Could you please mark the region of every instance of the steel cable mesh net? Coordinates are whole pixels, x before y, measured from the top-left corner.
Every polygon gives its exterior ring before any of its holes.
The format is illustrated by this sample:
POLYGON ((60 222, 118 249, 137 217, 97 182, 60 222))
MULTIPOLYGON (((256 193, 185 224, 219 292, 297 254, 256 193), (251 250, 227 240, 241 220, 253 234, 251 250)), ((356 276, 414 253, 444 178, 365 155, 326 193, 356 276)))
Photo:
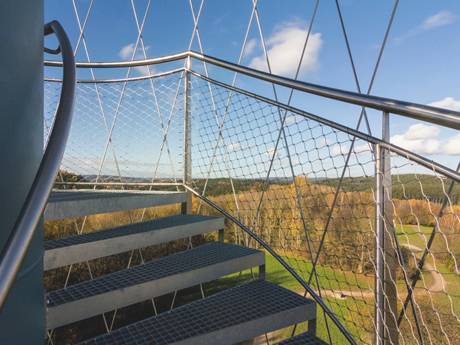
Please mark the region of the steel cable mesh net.
MULTIPOLYGON (((78 83, 76 88, 75 109, 71 130, 61 168, 61 172, 65 172, 78 176, 79 180, 95 182, 176 182, 176 177, 181 176, 182 162, 183 104, 182 77, 180 73, 153 79, 112 83, 78 83)), ((45 82, 45 138, 47 138, 54 119, 55 110, 59 100, 60 82, 45 82)))
MULTIPOLYGON (((191 101, 193 188, 217 203, 252 229, 281 255, 322 297, 360 343, 372 343, 374 331, 375 249, 375 160, 372 146, 332 127, 253 98, 193 77, 191 101), (284 130, 280 131, 282 118, 285 122, 284 130), (312 268, 317 257, 317 267, 312 268)), ((392 154, 392 217, 385 227, 391 241, 390 247, 395 253, 399 247, 400 257, 396 262, 395 279, 387 284, 396 286, 397 296, 385 296, 385 304, 396 303, 396 315, 392 315, 393 322, 398 321, 412 283, 417 279, 412 295, 414 309, 410 301, 396 331, 400 344, 455 344, 459 342, 458 333, 460 309, 459 271, 460 195, 457 185, 450 191, 452 181, 401 157, 392 154), (425 256, 424 265, 419 269, 419 260, 425 256), (434 241, 429 240, 434 228, 434 241)), ((178 73, 152 80, 133 81, 126 83, 78 84, 74 119, 61 170, 89 181, 173 181, 182 174, 183 110, 183 76, 178 73)), ((45 138, 49 134, 60 92, 60 83, 45 82, 45 138)), ((284 274, 274 259, 268 258, 268 278, 302 293, 302 287, 284 274)), ((233 242, 256 247, 255 242, 228 222, 227 235, 233 242)), ((319 310, 319 333, 322 338, 329 339, 325 321, 319 310)), ((344 339, 329 320, 331 340, 340 343, 344 339)), ((206 213, 212 211, 200 204, 196 211, 206 213)))
MULTIPOLYGON (((458 330, 460 326, 460 284, 459 268, 460 248, 459 244, 460 224, 459 190, 452 180, 427 169, 422 168, 402 157, 394 156, 392 160, 392 192, 393 224, 402 256, 397 266, 398 306, 398 313, 402 314, 403 302, 407 300, 408 290, 402 276, 407 275, 410 286, 417 280, 412 293, 412 299, 424 343, 435 344, 456 344, 460 342, 458 330), (426 258, 421 266, 420 261, 422 256, 426 258)), ((419 343, 414 315, 409 304, 407 308, 407 314, 401 317, 401 332, 406 343, 419 343)), ((392 249, 396 244, 392 243, 392 249)))
MULTIPOLYGON (((360 343, 371 343, 375 332, 374 317, 376 210, 374 148, 368 143, 329 126, 282 109, 273 105, 210 83, 197 77, 192 77, 192 162, 193 188, 213 201, 252 229, 284 258, 323 298, 333 311, 360 343), (284 130, 280 130, 283 117, 285 122, 284 130), (318 254, 317 267, 312 268, 318 254)), ((448 199, 448 187, 451 181, 402 157, 392 155, 393 216, 385 224, 394 257, 398 257, 398 247, 401 260, 396 261, 394 281, 388 280, 387 285, 396 286, 397 295, 384 297, 386 306, 396 303, 397 312, 391 317, 396 324, 408 292, 406 281, 410 284, 416 276, 418 262, 427 248, 430 234, 435 225, 435 238, 414 289, 413 298, 418 320, 414 319, 410 303, 403 315, 400 327, 395 330, 401 344, 422 344, 416 329, 418 323, 421 329, 423 343, 459 343, 458 334, 460 305, 458 268, 460 227, 457 189, 448 199), (442 217, 437 214, 445 197, 448 202, 442 217)), ((273 260, 268 259, 268 278, 303 293, 301 286, 283 276, 273 260)), ((253 246, 257 245, 234 226, 227 224, 227 235, 233 242, 253 246)), ((325 318, 318 312, 319 334, 325 341, 329 339, 325 318)), ((344 339, 328 320, 331 340, 341 343, 344 339)), ((201 213, 212 212, 201 203, 198 209, 201 213)))

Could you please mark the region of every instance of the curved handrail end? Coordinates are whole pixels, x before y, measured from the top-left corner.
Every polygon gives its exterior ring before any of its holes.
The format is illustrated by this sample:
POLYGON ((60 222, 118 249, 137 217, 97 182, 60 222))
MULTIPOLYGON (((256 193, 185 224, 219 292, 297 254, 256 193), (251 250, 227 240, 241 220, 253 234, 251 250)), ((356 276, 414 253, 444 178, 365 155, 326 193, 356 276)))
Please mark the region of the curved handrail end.
POLYGON ((70 129, 73 111, 75 88, 75 62, 72 47, 69 39, 59 22, 53 21, 45 25, 45 35, 52 33, 56 34, 59 44, 58 50, 62 52, 63 64, 63 85, 52 131, 44 154, 33 182, 16 222, 0 255, 0 312, 19 271, 45 207, 61 163, 70 129))

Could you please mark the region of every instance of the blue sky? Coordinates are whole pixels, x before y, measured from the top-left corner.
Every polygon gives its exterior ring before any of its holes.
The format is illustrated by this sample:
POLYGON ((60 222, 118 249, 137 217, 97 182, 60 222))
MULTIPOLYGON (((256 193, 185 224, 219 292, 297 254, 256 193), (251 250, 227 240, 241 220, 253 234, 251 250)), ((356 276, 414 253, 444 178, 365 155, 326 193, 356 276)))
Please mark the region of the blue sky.
MULTIPOLYGON (((373 89, 372 94, 387 97, 450 108, 460 111, 460 89, 457 84, 460 73, 460 2, 455 0, 437 1, 423 1, 407 0, 400 3, 373 89)), ((350 90, 356 90, 355 84, 334 0, 322 0, 319 5, 299 80, 350 90)), ((259 0, 258 7, 262 29, 274 73, 293 77, 307 27, 313 10, 313 1, 297 1, 259 0)), ((137 32, 130 0, 116 0, 112 1, 94 0, 85 35, 91 60, 102 61, 130 59, 137 32)), ((340 4, 362 90, 367 88, 394 1, 341 0, 340 4)), ((205 53, 235 62, 237 61, 252 8, 252 1, 208 1, 204 2, 199 22, 199 29, 205 53)), ((193 29, 193 21, 188 0, 167 1, 152 1, 143 32, 148 57, 155 57, 187 50, 193 29)), ((394 142, 454 167, 460 156, 460 136, 451 130, 439 129, 397 116, 392 116, 391 127, 394 142)), ((292 104, 354 128, 359 112, 359 108, 295 92, 292 104)), ((59 19, 69 33, 75 47, 79 34, 72 1, 45 0, 45 20, 59 19)), ((257 25, 253 20, 242 64, 261 69, 266 68, 257 25)), ((273 97, 271 87, 240 77, 236 85, 273 97)), ((76 8, 83 22, 90 0, 76 0, 76 8)), ((370 111, 369 116, 375 134, 379 134, 380 114, 370 111)), ((119 71, 96 71, 98 77, 120 77, 125 72, 119 71)), ((148 0, 134 0, 139 17, 143 16, 148 0)), ((211 76, 229 81, 230 75, 210 67, 211 76)), ((81 44, 76 56, 78 60, 87 60, 81 44)), ((286 102, 287 91, 279 89, 280 100, 286 102)), ((201 1, 194 0, 194 9, 198 10, 201 1)), ((139 69, 132 72, 137 75, 146 72, 139 69)), ((198 50, 196 39, 191 49, 198 50)), ((134 56, 142 57, 140 48, 134 56)), ((80 77, 89 77, 86 71, 80 77)), ((159 72, 163 67, 154 67, 159 72)))

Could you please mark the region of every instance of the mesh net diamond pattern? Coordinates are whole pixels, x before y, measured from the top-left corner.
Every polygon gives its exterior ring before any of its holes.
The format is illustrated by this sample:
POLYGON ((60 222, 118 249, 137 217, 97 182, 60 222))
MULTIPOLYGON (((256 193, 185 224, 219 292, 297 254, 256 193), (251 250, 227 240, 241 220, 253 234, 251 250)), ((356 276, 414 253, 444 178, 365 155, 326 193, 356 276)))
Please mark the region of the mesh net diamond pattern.
MULTIPOLYGON (((85 180, 101 182, 108 181, 126 182, 158 180, 172 182, 181 175, 183 118, 182 74, 178 73, 156 79, 150 79, 120 83, 78 83, 76 89, 75 114, 61 170, 72 172, 85 176, 85 180)), ((45 136, 47 137, 53 120, 61 84, 54 82, 47 82, 45 86, 46 105, 45 110, 45 136)))
MULTIPOLYGON (((191 85, 191 126, 192 188, 216 203, 251 229, 278 253, 320 296, 360 343, 372 343, 375 332, 374 316, 376 283, 384 285, 384 303, 391 311, 387 325, 399 325, 394 331, 400 344, 454 344, 459 342, 457 329, 460 324, 459 261, 460 213, 458 188, 451 179, 395 153, 391 153, 392 194, 391 207, 383 221, 395 263, 385 262, 385 268, 394 272, 384 284, 376 280, 377 261, 375 253, 384 249, 376 246, 376 170, 375 145, 342 130, 334 124, 295 110, 290 110, 193 75, 191 85)), ((116 83, 78 83, 75 116, 61 170, 78 176, 85 182, 180 182, 183 168, 184 85, 182 72, 158 78, 116 83)), ((47 137, 52 124, 61 84, 54 82, 45 82, 45 133, 47 137)), ((343 343, 343 336, 320 310, 318 331, 321 338, 332 343, 343 343)), ((228 241, 256 248, 258 246, 246 233, 229 222, 227 226, 228 241)), ((269 272, 269 278, 304 295, 301 285, 292 280, 285 280, 269 272)), ((216 213, 204 203, 195 200, 194 211, 200 213, 216 213)), ((306 325, 298 325, 295 330, 297 335, 306 325)))
MULTIPOLYGON (((376 210, 374 146, 369 143, 332 127, 243 94, 212 84, 205 80, 194 78, 192 90, 193 117, 192 154, 194 188, 211 199, 253 230, 280 254, 322 297, 358 340, 363 343, 372 342, 375 327, 374 320, 376 210)), ((459 248, 451 248, 459 237, 459 209, 453 200, 459 194, 447 193, 451 180, 393 153, 391 167, 393 196, 392 201, 393 219, 385 225, 395 256, 400 252, 401 257, 396 263, 396 277, 388 283, 398 289, 397 297, 385 296, 386 305, 395 298, 397 313, 393 313, 393 322, 397 322, 409 291, 407 285, 419 274, 419 279, 411 294, 424 342, 455 344, 458 339, 454 329, 459 326, 458 264, 459 248), (425 250, 428 254, 422 269, 416 267, 425 250), (430 247, 428 242, 434 226, 435 239, 430 247), (447 202, 444 215, 439 214, 443 200, 447 202)), ((401 318, 401 326, 397 331, 400 343, 421 343, 409 303, 401 318)), ((232 239, 239 244, 257 245, 235 228, 232 239)), ((329 337, 325 328, 319 327, 324 339, 329 337)), ((340 338, 334 330, 329 330, 331 338, 340 338)), ((296 289, 302 291, 300 284, 296 289)))

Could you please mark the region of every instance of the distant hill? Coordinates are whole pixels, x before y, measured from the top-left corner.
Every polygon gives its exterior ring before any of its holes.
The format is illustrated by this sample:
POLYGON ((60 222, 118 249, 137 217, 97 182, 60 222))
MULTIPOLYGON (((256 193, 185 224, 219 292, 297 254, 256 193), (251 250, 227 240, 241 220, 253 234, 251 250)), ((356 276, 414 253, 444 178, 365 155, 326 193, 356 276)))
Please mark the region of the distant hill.
MULTIPOLYGON (((401 174, 392 176, 393 191, 393 197, 397 199, 422 199, 429 198, 430 201, 438 202, 442 202, 451 181, 447 179, 425 174, 401 174)), ((374 187, 375 181, 375 177, 345 177, 342 183, 342 191, 370 192, 374 187)), ((208 180, 206 189, 209 196, 215 196, 225 194, 232 193, 232 186, 229 178, 214 178, 208 180)), ((251 190, 262 190, 265 182, 264 178, 242 179, 232 178, 234 191, 239 192, 251 190)), ((80 175, 61 170, 61 176, 65 182, 88 182, 95 181, 96 175, 80 175)), ((314 184, 325 185, 336 188, 339 182, 338 178, 330 179, 311 179, 310 183, 314 184)), ((454 204, 460 204, 460 185, 456 183, 451 195, 451 199, 454 204)), ((269 179, 269 184, 288 184, 292 183, 292 179, 274 177, 269 179)), ((147 183, 152 180, 148 178, 130 177, 123 177, 123 182, 142 182, 147 183)), ((202 191, 205 183, 207 179, 201 178, 194 178, 193 183, 197 190, 202 191)), ((100 181, 109 182, 120 182, 120 179, 116 176, 105 175, 100 177, 100 181)), ((158 178, 154 182, 171 182, 172 178, 158 178)), ((177 182, 181 182, 180 178, 177 182)))
MULTIPOLYGON (((392 176, 392 189, 393 197, 397 199, 421 199, 428 198, 432 201, 441 202, 448 190, 451 180, 430 175, 422 174, 401 174, 392 176)), ((342 183, 342 189, 346 191, 369 191, 374 188, 375 181, 374 177, 350 177, 344 179, 342 183)), ((460 185, 456 184, 452 192, 451 197, 452 202, 456 204, 460 202, 460 185)), ((316 181, 316 183, 325 184, 335 187, 339 184, 339 178, 316 181)))

